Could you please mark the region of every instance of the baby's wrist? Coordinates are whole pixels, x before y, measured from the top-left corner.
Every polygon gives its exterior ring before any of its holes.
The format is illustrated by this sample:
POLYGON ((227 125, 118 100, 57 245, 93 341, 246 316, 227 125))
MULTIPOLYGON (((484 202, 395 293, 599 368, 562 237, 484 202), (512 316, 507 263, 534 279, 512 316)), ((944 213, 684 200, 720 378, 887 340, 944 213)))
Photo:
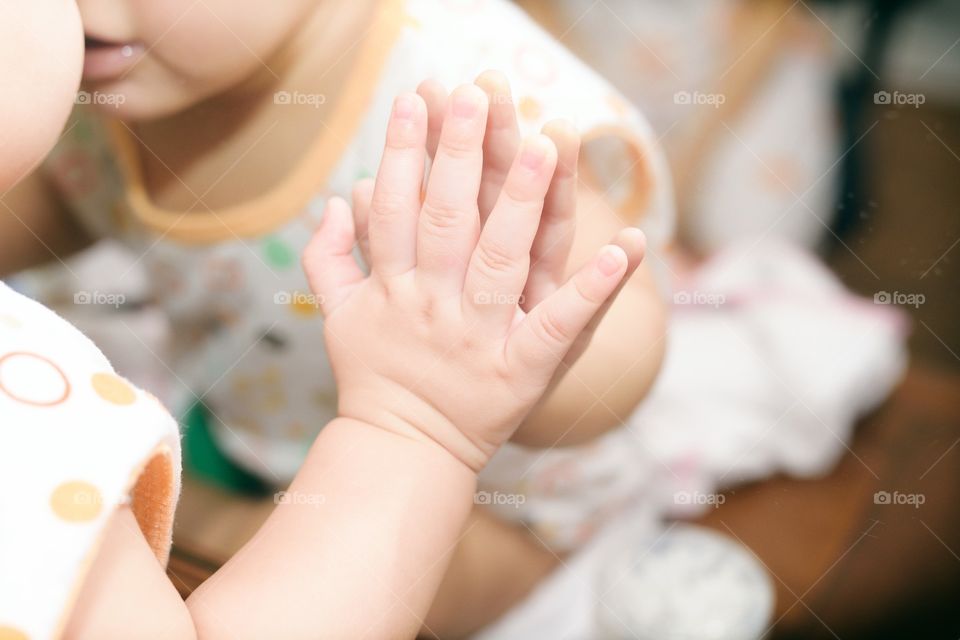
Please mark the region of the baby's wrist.
POLYGON ((475 443, 463 433, 458 425, 440 411, 415 398, 408 398, 390 405, 352 397, 347 394, 341 394, 339 415, 337 419, 379 430, 394 437, 417 443, 451 458, 474 474, 478 473, 487 463, 495 448, 475 443))

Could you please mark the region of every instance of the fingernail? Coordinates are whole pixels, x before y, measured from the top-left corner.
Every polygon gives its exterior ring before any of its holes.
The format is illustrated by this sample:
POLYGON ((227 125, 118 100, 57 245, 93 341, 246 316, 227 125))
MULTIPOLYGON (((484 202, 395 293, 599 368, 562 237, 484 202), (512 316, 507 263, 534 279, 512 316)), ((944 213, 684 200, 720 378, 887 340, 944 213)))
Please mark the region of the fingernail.
POLYGON ((612 247, 605 247, 601 253, 598 260, 598 268, 604 276, 611 276, 618 272, 622 264, 622 258, 619 252, 612 247))
POLYGON ((471 118, 478 112, 479 102, 475 96, 465 95, 455 95, 452 104, 452 114, 461 118, 471 118))
POLYGON ((546 156, 546 151, 542 145, 532 144, 527 144, 521 152, 520 160, 520 164, 528 169, 535 170, 539 168, 543 163, 546 156))
POLYGON ((396 98, 394 106, 394 114, 397 119, 411 119, 415 110, 416 103, 412 96, 406 95, 401 95, 396 98))

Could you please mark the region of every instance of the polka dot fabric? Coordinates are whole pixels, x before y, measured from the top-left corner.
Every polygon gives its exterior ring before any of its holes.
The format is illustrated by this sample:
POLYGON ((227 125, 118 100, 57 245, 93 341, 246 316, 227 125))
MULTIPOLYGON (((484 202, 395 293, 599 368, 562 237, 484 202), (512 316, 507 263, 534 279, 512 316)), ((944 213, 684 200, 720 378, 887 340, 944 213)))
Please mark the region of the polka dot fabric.
POLYGON ((129 501, 136 488, 151 488, 135 494, 152 496, 150 504, 130 503, 161 563, 167 561, 173 512, 179 489, 180 453, 176 423, 157 402, 117 375, 101 352, 85 337, 50 310, 22 296, 0 283, 0 524, 0 640, 39 640, 58 636, 97 549, 105 524, 116 507, 129 501))

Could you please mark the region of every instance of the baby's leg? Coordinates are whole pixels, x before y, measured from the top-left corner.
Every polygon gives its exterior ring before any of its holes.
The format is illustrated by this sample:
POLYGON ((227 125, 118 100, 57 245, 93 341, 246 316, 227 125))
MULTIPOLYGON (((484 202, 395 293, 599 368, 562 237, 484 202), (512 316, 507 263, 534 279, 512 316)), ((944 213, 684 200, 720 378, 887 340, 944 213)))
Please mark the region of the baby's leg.
POLYGON ((130 640, 190 640, 196 638, 193 622, 187 608, 150 548, 130 509, 125 507, 115 513, 106 528, 103 543, 84 583, 64 634, 65 638, 87 638, 103 640, 119 639, 130 640))
POLYGON ((522 527, 505 523, 478 506, 470 516, 433 604, 424 622, 422 636, 436 638, 455 638, 466 637, 495 620, 524 598, 559 562, 556 556, 542 547, 522 527))

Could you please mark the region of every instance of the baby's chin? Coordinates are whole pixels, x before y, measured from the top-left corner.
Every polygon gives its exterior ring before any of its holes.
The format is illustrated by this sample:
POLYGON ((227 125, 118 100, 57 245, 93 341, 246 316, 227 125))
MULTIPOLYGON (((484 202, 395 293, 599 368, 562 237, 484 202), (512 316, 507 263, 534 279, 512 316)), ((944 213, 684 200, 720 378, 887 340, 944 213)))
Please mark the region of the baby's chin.
POLYGON ((131 77, 108 83, 84 83, 81 88, 80 101, 107 118, 112 118, 127 121, 148 121, 162 118, 187 108, 191 103, 190 98, 180 92, 164 87, 131 74, 131 77))
POLYGON ((174 73, 152 56, 148 55, 126 74, 114 80, 98 82, 84 82, 82 86, 83 96, 90 107, 106 117, 129 121, 143 122, 161 119, 187 110, 203 101, 220 88, 216 82, 192 78, 174 73))

